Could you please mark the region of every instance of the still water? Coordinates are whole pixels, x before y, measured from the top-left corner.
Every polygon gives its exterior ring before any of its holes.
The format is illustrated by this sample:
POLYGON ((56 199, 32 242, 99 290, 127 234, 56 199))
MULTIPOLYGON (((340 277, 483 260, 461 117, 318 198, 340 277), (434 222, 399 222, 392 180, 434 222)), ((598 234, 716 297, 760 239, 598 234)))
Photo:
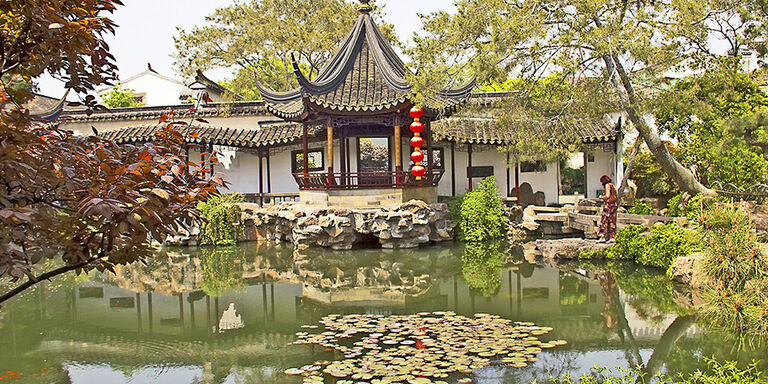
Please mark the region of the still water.
POLYGON ((564 339, 569 344, 542 351, 538 361, 522 369, 495 363, 468 375, 477 383, 526 383, 565 373, 576 375, 588 372, 594 366, 645 366, 648 372, 684 373, 706 368, 705 357, 746 362, 753 359, 768 360, 765 344, 755 339, 745 340, 697 323, 698 316, 690 308, 695 295, 671 283, 661 272, 624 264, 582 264, 546 265, 527 263, 519 252, 502 244, 436 246, 406 251, 362 250, 344 251, 316 250, 298 251, 288 246, 249 244, 236 247, 209 249, 168 249, 145 265, 138 264, 118 268, 116 275, 67 276, 48 282, 14 299, 0 310, 0 380, 12 383, 294 383, 302 381, 282 371, 336 356, 320 347, 291 344, 304 325, 312 325, 328 314, 359 314, 392 315, 449 310, 468 317, 483 313, 554 328, 545 340, 564 339))

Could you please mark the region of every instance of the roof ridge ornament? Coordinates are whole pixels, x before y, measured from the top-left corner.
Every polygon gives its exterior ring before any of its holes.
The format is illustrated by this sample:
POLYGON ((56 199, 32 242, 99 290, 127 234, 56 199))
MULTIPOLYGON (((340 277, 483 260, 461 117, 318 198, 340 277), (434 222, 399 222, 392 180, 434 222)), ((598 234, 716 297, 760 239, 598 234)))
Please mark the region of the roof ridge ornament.
POLYGON ((360 2, 360 6, 358 7, 358 11, 366 14, 372 11, 372 6, 369 4, 370 0, 359 0, 360 2))

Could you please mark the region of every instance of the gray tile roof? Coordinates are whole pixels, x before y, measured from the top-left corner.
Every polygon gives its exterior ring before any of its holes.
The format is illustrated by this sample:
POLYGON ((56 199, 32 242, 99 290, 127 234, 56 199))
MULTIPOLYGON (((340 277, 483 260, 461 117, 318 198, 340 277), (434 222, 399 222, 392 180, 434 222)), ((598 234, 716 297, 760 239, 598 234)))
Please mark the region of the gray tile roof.
MULTIPOLYGON (((288 92, 275 92, 257 82, 261 93, 267 103, 270 112, 281 118, 289 120, 300 120, 306 117, 311 109, 327 110, 331 112, 364 113, 383 113, 410 107, 411 103, 410 98, 412 88, 405 80, 408 70, 400 58, 380 31, 367 11, 363 10, 354 27, 327 66, 312 80, 306 78, 299 69, 298 64, 294 62, 294 72, 300 87, 288 92)), ((474 85, 474 81, 461 87, 442 91, 427 102, 426 109, 438 113, 450 113, 469 97, 474 85)))
POLYGON ((569 134, 580 139, 584 144, 612 142, 618 140, 621 134, 620 127, 611 125, 604 119, 588 119, 584 118, 568 119, 556 118, 524 119, 509 121, 506 126, 501 126, 497 119, 484 117, 453 117, 432 123, 432 131, 435 140, 462 143, 504 145, 517 141, 521 139, 515 132, 515 127, 524 125, 536 134, 545 137, 558 133, 569 134))
MULTIPOLYGON (((290 144, 301 140, 302 134, 302 125, 298 123, 281 122, 277 123, 267 123, 261 124, 259 129, 238 129, 218 127, 186 126, 178 128, 188 143, 221 145, 245 148, 264 148, 290 144)), ((101 137, 115 142, 119 144, 148 142, 153 140, 158 131, 165 127, 167 123, 155 124, 132 126, 100 133, 101 137)), ((320 131, 320 127, 308 127, 308 135, 313 136, 320 131)))

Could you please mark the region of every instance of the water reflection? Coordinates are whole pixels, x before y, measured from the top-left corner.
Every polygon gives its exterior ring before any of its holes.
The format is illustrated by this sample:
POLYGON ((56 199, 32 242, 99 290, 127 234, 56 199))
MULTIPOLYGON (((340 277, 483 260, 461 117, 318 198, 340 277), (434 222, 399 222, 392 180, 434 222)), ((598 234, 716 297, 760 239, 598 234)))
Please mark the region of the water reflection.
POLYGON ((503 244, 455 245, 410 251, 356 250, 352 251, 300 250, 272 244, 250 244, 232 248, 166 250, 148 263, 119 267, 114 276, 95 276, 88 281, 69 277, 39 286, 0 311, 0 369, 21 372, 20 380, 31 380, 35 373, 48 382, 206 382, 285 383, 295 379, 282 374, 283 369, 334 357, 326 352, 303 346, 286 346, 303 324, 313 324, 330 313, 400 314, 447 310, 466 316, 485 312, 554 328, 553 337, 569 340, 567 347, 542 353, 540 362, 522 370, 493 365, 475 373, 477 380, 488 383, 525 382, 553 374, 586 372, 594 365, 645 366, 648 371, 688 372, 704 367, 701 356, 746 360, 765 357, 764 346, 735 349, 727 337, 713 335, 696 326, 685 293, 676 289, 661 273, 620 264, 592 266, 576 265, 545 266, 528 263, 519 250, 509 252, 503 244))

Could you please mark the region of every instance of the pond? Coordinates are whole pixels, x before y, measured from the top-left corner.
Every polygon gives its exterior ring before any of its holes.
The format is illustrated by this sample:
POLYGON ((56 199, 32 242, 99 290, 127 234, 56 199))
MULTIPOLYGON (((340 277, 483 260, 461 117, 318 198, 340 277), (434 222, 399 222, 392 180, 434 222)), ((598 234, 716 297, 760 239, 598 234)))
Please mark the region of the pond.
POLYGON ((442 380, 453 383, 467 377, 478 383, 525 383, 565 373, 580 375, 597 366, 625 367, 643 365, 651 372, 684 373, 706 368, 706 357, 747 362, 753 359, 765 360, 768 354, 761 340, 745 340, 697 324, 697 315, 690 309, 691 293, 671 283, 663 273, 627 264, 590 264, 536 265, 525 261, 520 251, 501 244, 470 245, 454 244, 403 251, 368 250, 334 251, 315 249, 298 251, 288 246, 256 243, 227 248, 167 249, 145 265, 120 266, 114 275, 67 276, 45 283, 10 301, 0 312, 0 379, 22 383, 300 383, 302 377, 287 375, 283 371, 323 360, 339 360, 343 356, 316 345, 293 345, 297 332, 311 332, 326 315, 366 315, 383 320, 390 316, 446 312, 469 318, 491 316, 553 328, 541 340, 564 340, 568 343, 543 350, 525 368, 498 362, 442 380))

